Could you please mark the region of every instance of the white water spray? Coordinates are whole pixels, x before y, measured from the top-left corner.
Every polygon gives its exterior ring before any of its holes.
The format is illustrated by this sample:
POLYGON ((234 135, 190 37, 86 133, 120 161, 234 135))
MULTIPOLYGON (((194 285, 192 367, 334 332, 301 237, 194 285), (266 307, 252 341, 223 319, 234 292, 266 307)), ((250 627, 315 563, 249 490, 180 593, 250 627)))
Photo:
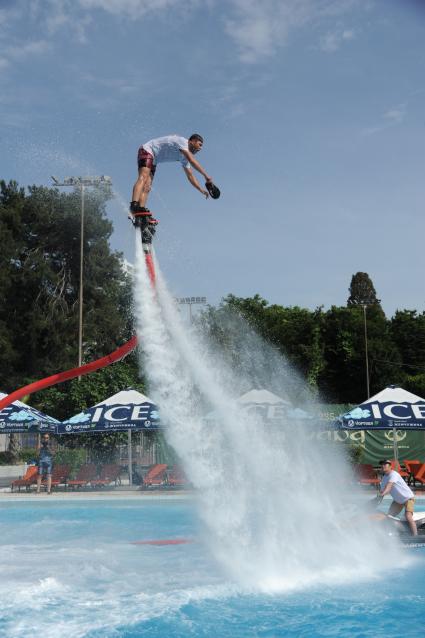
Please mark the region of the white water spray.
MULTIPOLYGON (((253 375, 246 371, 237 375, 209 354, 207 345, 184 327, 157 265, 156 293, 150 284, 139 237, 136 249, 136 284, 135 288, 138 331, 143 352, 143 368, 149 382, 149 393, 159 406, 168 441, 177 452, 191 481, 197 489, 200 514, 205 523, 207 539, 214 554, 231 576, 246 587, 268 591, 290 589, 320 582, 343 582, 374 575, 388 564, 388 551, 392 552, 393 562, 398 552, 365 519, 361 526, 352 525, 340 514, 343 504, 350 496, 349 471, 333 446, 318 443, 300 422, 288 421, 277 430, 246 417, 237 402, 241 387, 246 387, 253 375), (216 413, 212 423, 201 418, 208 407, 216 413)), ((288 376, 288 365, 279 354, 248 331, 246 335, 250 364, 257 382, 268 388, 273 383, 293 383, 296 375, 288 376)))

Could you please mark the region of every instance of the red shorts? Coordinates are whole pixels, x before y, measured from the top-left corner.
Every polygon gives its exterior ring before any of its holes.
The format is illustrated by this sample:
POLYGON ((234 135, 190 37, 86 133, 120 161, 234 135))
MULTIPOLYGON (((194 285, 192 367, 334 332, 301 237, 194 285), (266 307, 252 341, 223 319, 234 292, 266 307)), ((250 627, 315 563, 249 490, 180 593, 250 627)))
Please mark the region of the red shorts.
POLYGON ((138 168, 146 167, 150 168, 152 179, 156 170, 156 166, 154 163, 154 158, 151 153, 147 152, 143 147, 139 147, 137 160, 138 162, 138 168))

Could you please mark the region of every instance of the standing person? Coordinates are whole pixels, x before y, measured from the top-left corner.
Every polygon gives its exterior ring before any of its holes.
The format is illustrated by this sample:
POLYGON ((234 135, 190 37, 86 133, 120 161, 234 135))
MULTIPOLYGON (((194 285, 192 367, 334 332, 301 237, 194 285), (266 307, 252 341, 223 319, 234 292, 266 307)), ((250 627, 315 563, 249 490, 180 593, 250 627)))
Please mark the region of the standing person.
POLYGON ((384 475, 381 481, 380 488, 380 493, 382 497, 389 493, 393 499, 387 515, 396 516, 405 508, 405 518, 409 526, 412 535, 417 536, 417 529, 416 524, 413 518, 414 506, 415 497, 412 491, 397 471, 393 470, 391 464, 391 460, 380 460, 379 463, 380 464, 384 475))
POLYGON ((41 435, 41 443, 38 447, 38 465, 37 488, 37 493, 40 493, 41 483, 43 474, 47 476, 47 494, 51 493, 53 454, 49 446, 50 442, 50 438, 48 432, 41 435))
MULTIPOLYGON (((187 139, 177 135, 171 135, 150 140, 142 145, 138 151, 138 177, 134 185, 130 210, 131 214, 150 214, 150 210, 146 206, 148 196, 158 163, 175 161, 180 162, 190 183, 203 195, 207 198, 211 194, 211 187, 215 188, 210 177, 195 158, 194 155, 202 149, 203 139, 201 135, 194 133, 187 139), (195 169, 205 178, 207 191, 201 187, 193 173, 191 167, 195 169)), ((150 223, 157 223, 151 217, 150 223)))

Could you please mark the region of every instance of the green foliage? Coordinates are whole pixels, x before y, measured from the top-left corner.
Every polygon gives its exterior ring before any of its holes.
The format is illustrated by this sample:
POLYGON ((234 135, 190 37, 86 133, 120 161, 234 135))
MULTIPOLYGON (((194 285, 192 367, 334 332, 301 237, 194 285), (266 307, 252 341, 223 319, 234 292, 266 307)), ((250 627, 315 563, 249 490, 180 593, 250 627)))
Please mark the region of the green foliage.
POLYGON ((413 310, 397 310, 390 323, 390 330, 392 338, 400 353, 404 371, 410 375, 419 375, 425 373, 425 313, 420 314, 413 310))
MULTIPOLYGON (((0 388, 8 392, 40 378, 77 366, 78 361, 78 338, 81 201, 79 190, 67 195, 55 189, 31 186, 27 193, 14 182, 6 183, 1 180, 0 185, 0 339, 1 362, 0 388)), ((131 281, 122 271, 120 254, 111 252, 109 242, 112 226, 105 213, 105 205, 110 195, 107 191, 85 190, 84 252, 83 361, 90 361, 112 352, 133 334, 131 281)), ((30 397, 32 405, 61 420, 66 418, 126 387, 141 388, 136 355, 130 355, 126 359, 96 373, 51 388, 30 397)), ((114 455, 116 446, 123 436, 119 434, 88 436, 86 442, 93 455, 103 459, 114 455)), ((63 437, 71 448, 82 444, 83 436, 63 437)))
POLYGON ((346 445, 345 450, 347 457, 350 463, 355 466, 362 462, 363 452, 364 454, 364 449, 361 445, 357 445, 351 444, 353 445, 346 445))
POLYGON ((425 397, 425 373, 414 375, 406 375, 405 381, 403 387, 407 390, 421 397, 425 397))
POLYGON ((166 441, 162 432, 151 432, 154 436, 151 443, 155 442, 157 446, 157 462, 166 464, 169 466, 171 466, 178 463, 178 458, 176 453, 172 447, 166 441))
POLYGON ((19 452, 19 458, 20 462, 26 463, 30 463, 36 461, 38 454, 35 448, 22 448, 19 452))
POLYGON ((55 454, 54 463, 58 465, 59 464, 65 464, 70 465, 71 476, 74 478, 80 466, 86 462, 87 452, 84 448, 77 448, 73 449, 63 448, 65 449, 58 450, 55 454))
POLYGON ((7 451, 1 451, 0 454, 0 465, 11 465, 15 464, 16 460, 14 456, 11 452, 7 451))
POLYGON ((340 307, 333 306, 325 315, 322 332, 324 344, 324 361, 323 371, 320 377, 320 388, 322 393, 328 399, 346 403, 354 403, 367 399, 365 320, 366 318, 370 389, 372 395, 388 385, 400 382, 399 352, 391 337, 389 324, 380 306, 367 307, 365 316, 362 306, 340 307))
POLYGON ((292 366, 302 374, 312 388, 316 388, 323 362, 322 344, 320 335, 323 315, 321 308, 313 311, 297 307, 285 307, 277 305, 269 305, 267 301, 256 295, 252 298, 239 298, 229 294, 222 302, 218 309, 209 307, 201 317, 201 323, 211 336, 221 347, 223 351, 228 351, 228 358, 233 365, 238 367, 245 334, 243 331, 236 335, 229 328, 231 317, 235 314, 241 317, 262 337, 287 356, 292 366))
POLYGON ((297 307, 287 307, 272 305, 258 295, 246 299, 228 295, 217 308, 209 307, 199 321, 211 338, 220 348, 231 365, 237 368, 240 362, 242 345, 246 337, 243 330, 235 337, 228 329, 226 317, 232 313, 237 313, 268 342, 276 346, 302 375, 312 389, 317 391, 323 399, 336 403, 355 404, 367 399, 366 354, 366 333, 367 339, 370 396, 389 385, 398 384, 421 396, 425 396, 425 313, 419 315, 414 311, 398 311, 392 320, 387 320, 378 300, 372 283, 366 273, 356 273, 365 277, 353 277, 352 298, 348 306, 342 307, 333 306, 326 312, 319 308, 313 311, 297 307), (361 302, 370 303, 365 308, 361 302))
POLYGON ((350 291, 350 295, 347 301, 347 306, 356 305, 380 305, 380 301, 377 297, 373 283, 368 274, 363 272, 358 272, 352 276, 349 291, 350 291))
POLYGON ((102 401, 109 396, 131 387, 143 392, 144 386, 139 379, 136 355, 132 354, 124 360, 85 376, 46 389, 38 393, 33 393, 31 403, 42 411, 60 420, 64 420, 102 401))
MULTIPOLYGON (((47 389, 33 395, 33 404, 42 411, 60 420, 64 420, 102 401, 109 396, 130 387, 143 392, 145 388, 138 378, 137 359, 135 355, 131 355, 124 360, 93 373, 47 389)), ((117 446, 126 442, 127 433, 105 433, 73 435, 62 437, 61 442, 69 448, 76 448, 83 447, 90 452, 91 459, 95 462, 114 462, 117 446)))
MULTIPOLYGON (((269 303, 258 294, 248 299, 229 294, 217 308, 208 307, 198 321, 233 368, 250 365, 250 378, 255 379, 257 360, 244 352, 247 331, 231 332, 228 328, 232 316, 237 315, 242 319, 241 325, 254 330, 288 360, 288 379, 294 369, 305 379, 311 391, 330 401, 355 404, 366 398, 366 350, 365 327, 367 335, 370 393, 374 393, 391 384, 399 384, 420 395, 425 395, 425 314, 412 310, 398 310, 390 321, 385 316, 371 279, 367 273, 359 272, 352 276, 347 306, 312 310, 269 303)), ((78 357, 78 335, 81 199, 78 191, 69 194, 34 185, 26 191, 15 182, 0 181, 0 350, 1 356, 0 389, 9 391, 48 375, 77 366, 78 357)), ((111 251, 109 245, 112 226, 104 211, 110 192, 89 190, 85 193, 83 359, 87 362, 113 351, 133 334, 132 289, 128 277, 123 273, 119 254, 111 251)), ((128 386, 143 390, 143 381, 139 377, 137 356, 132 354, 123 361, 90 375, 50 388, 31 397, 31 404, 62 421, 128 386)), ((117 445, 126 440, 126 433, 63 437, 69 449, 88 448, 92 459, 114 460, 117 445)), ((11 458, 17 459, 20 452, 11 438, 11 458)))
MULTIPOLYGON (((78 314, 80 254, 80 196, 78 192, 66 194, 54 189, 33 186, 28 189, 28 195, 14 183, 0 182, 0 299, 0 347, 2 354, 2 365, 0 371, 0 388, 9 391, 34 380, 77 365, 78 355, 78 314)), ((111 252, 108 242, 113 227, 106 217, 105 208, 107 193, 87 190, 85 198, 84 253, 84 304, 83 322, 84 360, 91 360, 112 351, 131 335, 132 327, 130 318, 131 286, 121 267, 120 254, 111 252)))

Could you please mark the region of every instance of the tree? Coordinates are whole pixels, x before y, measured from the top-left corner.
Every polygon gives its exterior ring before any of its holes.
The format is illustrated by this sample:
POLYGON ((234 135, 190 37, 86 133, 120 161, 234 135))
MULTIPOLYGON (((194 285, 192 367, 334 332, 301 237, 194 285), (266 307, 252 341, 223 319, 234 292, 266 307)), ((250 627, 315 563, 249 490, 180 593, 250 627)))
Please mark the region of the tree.
MULTIPOLYGON (((232 367, 252 379, 252 383, 263 383, 267 377, 265 369, 267 359, 275 356, 270 349, 267 355, 265 346, 255 339, 250 330, 255 332, 284 356, 279 362, 275 359, 276 364, 282 372, 286 368, 286 385, 292 387, 291 392, 299 397, 299 386, 295 370, 305 378, 312 389, 317 388, 317 382, 323 363, 323 357, 321 341, 321 330, 322 312, 320 308, 315 311, 294 307, 287 308, 276 304, 271 305, 257 294, 251 298, 240 298, 229 294, 216 309, 210 307, 201 317, 201 322, 212 340, 218 344, 222 353, 232 367)), ((269 383, 281 383, 283 379, 269 379, 269 383)), ((277 387, 275 391, 282 392, 283 387, 277 387)))
MULTIPOLYGON (((365 315, 362 307, 354 305, 350 307, 332 307, 325 315, 323 323, 323 333, 325 365, 319 379, 319 385, 322 395, 335 402, 348 403, 357 403, 364 400, 367 396, 366 371, 366 348, 364 327, 365 315)), ((403 374, 399 366, 400 356, 397 348, 393 342, 390 331, 390 326, 380 306, 376 304, 368 307, 366 316, 367 330, 370 394, 373 395, 387 385, 399 383, 403 374)))
MULTIPOLYGON (((56 189, 32 186, 27 193, 14 182, 0 182, 0 295, 2 302, 0 309, 0 342, 2 357, 0 372, 0 387, 8 391, 49 374, 75 366, 78 359, 78 308, 80 253, 80 193, 63 194, 56 189)), ((129 337, 132 331, 129 306, 131 302, 131 285, 122 270, 120 253, 111 252, 108 241, 112 231, 112 224, 106 219, 105 209, 108 193, 89 191, 85 197, 83 355, 85 361, 108 354, 129 337)))
MULTIPOLYGON (((139 378, 138 369, 137 355, 133 353, 124 360, 85 376, 47 389, 33 395, 34 404, 42 411, 60 420, 64 420, 122 390, 130 387, 144 392, 144 385, 139 378)), ((113 459, 117 446, 126 442, 127 438, 127 432, 113 432, 109 433, 82 434, 62 435, 59 442, 67 447, 72 448, 83 447, 91 452, 91 456, 95 460, 104 462, 113 459)))
POLYGON ((359 272, 352 276, 352 277, 349 289, 350 295, 347 301, 347 306, 360 305, 380 305, 380 300, 377 298, 375 289, 371 279, 367 273, 359 272))
POLYGON ((425 396, 425 313, 418 314, 416 310, 398 310, 392 319, 390 327, 392 338, 400 354, 402 365, 402 370, 405 376, 403 383, 403 387, 412 392, 421 396, 425 396))

